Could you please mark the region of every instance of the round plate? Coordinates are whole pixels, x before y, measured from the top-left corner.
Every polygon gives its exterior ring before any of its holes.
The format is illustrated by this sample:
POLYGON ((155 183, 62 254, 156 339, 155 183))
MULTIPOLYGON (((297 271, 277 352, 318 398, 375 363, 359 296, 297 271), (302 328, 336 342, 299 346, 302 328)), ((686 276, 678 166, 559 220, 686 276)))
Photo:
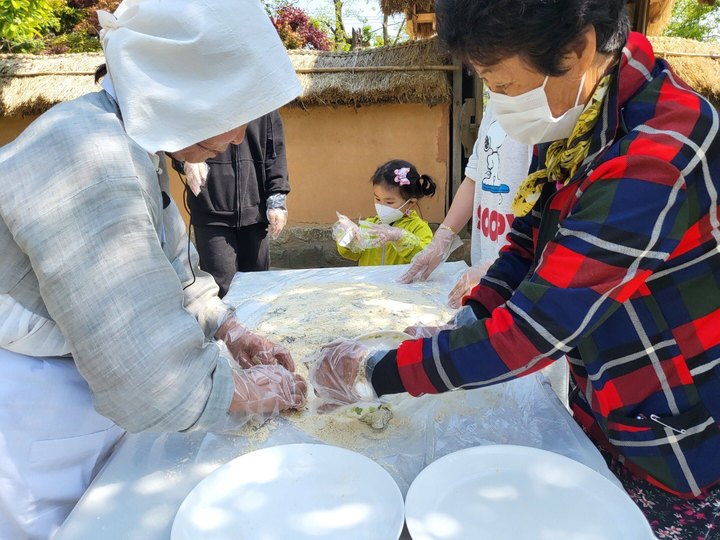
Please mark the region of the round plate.
POLYGON ((170 540, 305 540, 397 540, 402 530, 404 515, 402 495, 396 483, 382 467, 363 455, 341 448, 318 444, 291 444, 266 448, 243 455, 218 468, 195 487, 180 506, 173 523, 170 540))
POLYGON ((535 448, 507 445, 488 445, 461 450, 438 459, 421 472, 409 488, 406 499, 406 521, 413 540, 581 540, 642 540, 655 538, 643 514, 626 493, 596 471, 564 456, 535 448))

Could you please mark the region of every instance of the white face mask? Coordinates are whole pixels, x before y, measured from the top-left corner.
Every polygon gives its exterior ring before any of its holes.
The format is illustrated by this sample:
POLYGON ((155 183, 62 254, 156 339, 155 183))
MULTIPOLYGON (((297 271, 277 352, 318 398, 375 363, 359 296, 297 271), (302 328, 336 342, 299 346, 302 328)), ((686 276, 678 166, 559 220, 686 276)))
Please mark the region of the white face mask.
POLYGON ((510 137, 524 144, 531 145, 568 138, 571 134, 585 106, 579 102, 584 85, 586 74, 583 74, 575 102, 575 106, 556 118, 552 114, 544 88, 548 80, 547 75, 541 86, 517 96, 509 96, 488 91, 495 118, 510 137))
POLYGON ((399 208, 395 208, 377 203, 375 203, 375 207, 378 217, 383 224, 391 224, 400 219, 406 214, 400 209, 411 201, 408 200, 404 203, 399 208))

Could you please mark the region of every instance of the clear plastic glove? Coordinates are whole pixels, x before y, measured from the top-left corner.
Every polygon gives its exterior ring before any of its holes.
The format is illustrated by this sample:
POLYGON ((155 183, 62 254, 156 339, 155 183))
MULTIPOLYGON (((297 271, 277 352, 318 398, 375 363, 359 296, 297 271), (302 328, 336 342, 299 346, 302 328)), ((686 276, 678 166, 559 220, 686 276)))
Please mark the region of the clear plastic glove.
POLYGON ((478 320, 470 306, 463 306, 446 324, 432 325, 411 325, 402 331, 412 336, 416 339, 421 338, 430 338, 438 334, 442 331, 455 329, 472 323, 478 320))
POLYGON ((201 189, 206 183, 209 172, 209 167, 205 162, 197 163, 184 162, 183 166, 188 186, 195 196, 199 195, 201 189))
POLYGON ((266 214, 269 224, 268 229, 268 233, 273 240, 277 238, 287 223, 288 213, 286 206, 286 194, 279 193, 268 196, 266 203, 267 209, 266 214))
POLYGON ((362 233, 366 238, 368 243, 373 247, 379 247, 383 245, 390 244, 394 246, 398 251, 419 247, 420 243, 418 236, 404 229, 385 224, 363 221, 360 223, 362 233))
POLYGON ((355 253, 359 253, 366 249, 365 242, 359 226, 347 217, 341 214, 336 212, 338 220, 334 224, 332 228, 332 234, 333 238, 340 247, 344 247, 355 253))
POLYGON ((253 421, 263 422, 285 410, 302 408, 306 404, 307 384, 302 377, 278 365, 261 365, 242 370, 234 369, 233 374, 235 388, 229 412, 243 415, 253 421))
POLYGON ((478 284, 489 268, 490 264, 485 264, 471 267, 462 274, 451 291, 448 296, 448 305, 453 308, 460 308, 461 304, 462 298, 469 294, 474 287, 478 284))
POLYGON ((424 338, 430 338, 438 334, 444 330, 448 330, 454 328, 448 323, 435 326, 431 325, 412 325, 404 329, 403 332, 408 334, 415 339, 424 338))
POLYGON ((358 342, 351 340, 333 342, 321 348, 319 357, 310 368, 308 377, 320 402, 319 410, 327 410, 335 407, 357 403, 377 400, 377 396, 366 376, 366 366, 370 350, 358 342))
POLYGON ((242 368, 249 368, 259 365, 271 365, 278 364, 290 372, 294 371, 295 367, 290 353, 286 348, 256 334, 250 331, 230 315, 217 332, 215 336, 223 341, 235 360, 242 368))
POLYGON ((277 239, 287 222, 288 216, 287 210, 281 209, 267 209, 267 217, 269 222, 268 231, 270 238, 274 240, 277 239))
POLYGON ((402 283, 411 283, 415 281, 425 281, 437 267, 441 263, 445 261, 453 251, 462 245, 462 240, 451 230, 447 227, 441 225, 436 232, 431 243, 414 257, 408 270, 398 279, 402 283))

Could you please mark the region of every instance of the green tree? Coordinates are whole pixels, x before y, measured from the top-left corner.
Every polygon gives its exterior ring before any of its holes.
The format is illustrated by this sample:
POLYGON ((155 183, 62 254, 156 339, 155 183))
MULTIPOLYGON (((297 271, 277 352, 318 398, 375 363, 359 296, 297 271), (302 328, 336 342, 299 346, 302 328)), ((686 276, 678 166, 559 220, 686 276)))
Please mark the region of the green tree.
POLYGON ((53 11, 62 4, 62 0, 0 0, 0 50, 9 51, 24 51, 32 48, 33 41, 40 37, 46 31, 56 28, 61 23, 53 11))
POLYGON ((700 41, 706 41, 720 38, 720 2, 714 5, 701 3, 696 0, 675 0, 672 11, 672 18, 670 23, 663 33, 667 36, 688 38, 700 41))

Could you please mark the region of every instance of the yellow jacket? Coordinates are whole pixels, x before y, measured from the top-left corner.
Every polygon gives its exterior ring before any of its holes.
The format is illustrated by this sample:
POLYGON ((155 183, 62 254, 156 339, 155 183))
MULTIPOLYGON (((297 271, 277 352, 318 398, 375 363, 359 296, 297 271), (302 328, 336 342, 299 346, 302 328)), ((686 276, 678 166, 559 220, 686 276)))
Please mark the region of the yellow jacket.
MULTIPOLYGON (((406 215, 391 225, 405 230, 415 235, 419 241, 412 246, 404 249, 398 246, 399 243, 392 242, 379 247, 367 249, 361 252, 354 252, 347 248, 338 245, 338 251, 341 256, 349 260, 358 261, 358 266, 391 265, 410 263, 413 257, 428 245, 433 238, 433 234, 428 224, 413 210, 407 217, 406 215)), ((380 223, 379 217, 375 216, 365 220, 371 223, 380 223)))

